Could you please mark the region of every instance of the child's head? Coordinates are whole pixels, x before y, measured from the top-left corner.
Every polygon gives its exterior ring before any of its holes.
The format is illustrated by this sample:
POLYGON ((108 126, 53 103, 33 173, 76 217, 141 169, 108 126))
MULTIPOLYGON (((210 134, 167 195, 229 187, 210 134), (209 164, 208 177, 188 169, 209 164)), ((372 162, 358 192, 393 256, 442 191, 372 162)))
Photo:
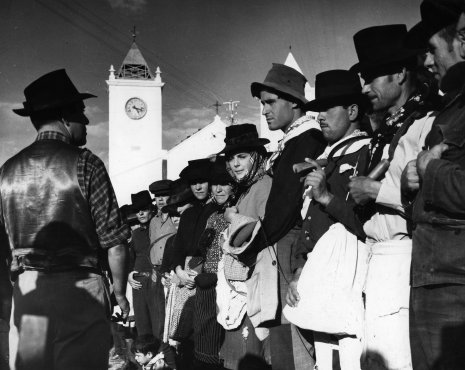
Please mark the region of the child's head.
POLYGON ((137 337, 134 341, 131 349, 135 356, 136 361, 141 365, 145 365, 150 362, 152 358, 156 356, 159 350, 161 343, 161 341, 150 334, 145 334, 147 335, 142 335, 137 337))

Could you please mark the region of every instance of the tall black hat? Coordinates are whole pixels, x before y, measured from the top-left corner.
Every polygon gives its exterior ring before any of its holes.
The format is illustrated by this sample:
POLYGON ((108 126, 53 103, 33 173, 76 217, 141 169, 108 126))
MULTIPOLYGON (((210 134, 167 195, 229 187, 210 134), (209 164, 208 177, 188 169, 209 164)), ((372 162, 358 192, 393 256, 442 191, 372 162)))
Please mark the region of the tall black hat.
POLYGON ((305 110, 317 112, 321 112, 338 105, 353 104, 353 103, 367 105, 367 97, 362 93, 362 89, 359 77, 355 72, 344 70, 329 70, 316 75, 315 86, 315 99, 311 101, 304 106, 305 110))
POLYGON ((407 27, 403 24, 388 25, 369 27, 359 31, 353 36, 356 51, 359 61, 350 69, 356 72, 369 73, 387 69, 394 65, 399 65, 413 59, 417 55, 423 50, 409 48, 407 44, 407 27))
POLYGON ((421 48, 426 48, 429 38, 442 29, 457 22, 461 14, 465 12, 465 2, 462 0, 425 0, 420 4, 421 21, 414 26, 408 33, 408 42, 412 47, 421 48))

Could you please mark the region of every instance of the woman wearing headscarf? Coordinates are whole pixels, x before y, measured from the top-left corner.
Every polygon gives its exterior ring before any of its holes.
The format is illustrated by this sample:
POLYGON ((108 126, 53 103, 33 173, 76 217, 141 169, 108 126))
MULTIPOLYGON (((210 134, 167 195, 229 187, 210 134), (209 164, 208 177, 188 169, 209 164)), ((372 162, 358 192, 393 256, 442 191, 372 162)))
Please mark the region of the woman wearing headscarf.
POLYGON ((223 255, 222 246, 223 239, 222 234, 229 224, 224 217, 224 210, 233 204, 235 187, 233 179, 226 169, 224 157, 218 157, 213 167, 209 180, 211 186, 212 202, 218 206, 218 210, 211 214, 199 242, 199 246, 204 260, 202 270, 195 278, 196 286, 196 291, 193 322, 194 322, 194 355, 196 360, 195 369, 203 370, 210 369, 223 369, 219 355, 220 350, 224 337, 224 330, 216 318, 216 293, 215 289, 217 278, 218 264, 223 255))
MULTIPOLYGON (((237 369, 240 360, 247 354, 258 356, 269 364, 270 362, 269 348, 267 338, 269 330, 262 328, 255 328, 246 312, 248 308, 248 287, 251 279, 255 279, 253 271, 241 263, 231 255, 226 253, 219 265, 217 292, 218 320, 226 330, 225 337, 221 352, 225 368, 232 369, 237 369)), ((258 220, 264 216, 266 203, 271 187, 272 180, 265 170, 267 155, 264 145, 270 142, 266 139, 259 138, 255 125, 251 124, 243 124, 230 126, 226 128, 225 148, 220 152, 226 157, 226 164, 238 187, 238 199, 236 205, 225 212, 225 218, 229 223, 232 219, 227 215, 233 212, 251 219, 258 220)))

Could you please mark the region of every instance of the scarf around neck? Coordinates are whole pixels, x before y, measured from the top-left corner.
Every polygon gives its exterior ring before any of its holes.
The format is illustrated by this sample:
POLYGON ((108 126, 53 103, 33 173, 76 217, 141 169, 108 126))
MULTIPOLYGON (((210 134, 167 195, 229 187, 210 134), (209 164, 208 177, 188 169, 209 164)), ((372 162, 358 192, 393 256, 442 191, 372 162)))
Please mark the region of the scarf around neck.
POLYGON ((304 115, 292 123, 285 133, 283 139, 280 140, 278 144, 278 149, 270 157, 266 165, 266 172, 272 172, 274 163, 279 157, 284 150, 286 145, 290 140, 311 129, 321 130, 319 124, 312 118, 310 116, 304 115))

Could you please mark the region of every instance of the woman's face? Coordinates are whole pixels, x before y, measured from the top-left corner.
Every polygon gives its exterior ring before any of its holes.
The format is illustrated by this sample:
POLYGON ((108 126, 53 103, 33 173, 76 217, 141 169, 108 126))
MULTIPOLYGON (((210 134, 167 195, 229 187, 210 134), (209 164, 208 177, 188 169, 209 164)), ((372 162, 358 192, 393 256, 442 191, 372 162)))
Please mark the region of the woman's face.
POLYGON ((212 186, 212 193, 217 203, 221 205, 225 203, 230 197, 232 192, 232 186, 230 185, 225 185, 215 184, 213 185, 212 186))
POLYGON ((136 215, 138 220, 140 224, 145 224, 149 222, 151 218, 151 214, 150 209, 141 209, 143 210, 139 210, 136 215))
POLYGON ((253 165, 252 161, 252 157, 250 153, 246 152, 237 153, 229 156, 227 160, 231 170, 236 180, 240 180, 247 176, 251 170, 253 165))

